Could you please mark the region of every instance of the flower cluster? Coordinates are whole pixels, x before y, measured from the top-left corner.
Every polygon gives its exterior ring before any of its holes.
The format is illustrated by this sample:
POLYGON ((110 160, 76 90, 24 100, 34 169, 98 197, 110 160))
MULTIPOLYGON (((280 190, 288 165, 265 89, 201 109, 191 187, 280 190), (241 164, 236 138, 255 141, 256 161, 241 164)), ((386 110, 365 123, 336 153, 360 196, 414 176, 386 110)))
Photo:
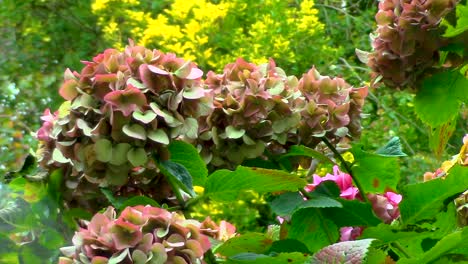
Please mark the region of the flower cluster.
POLYGON ((59 264, 78 263, 183 263, 204 263, 203 255, 211 246, 208 236, 202 234, 202 224, 195 220, 187 220, 180 214, 173 212, 172 213, 160 208, 147 206, 126 207, 117 219, 114 208, 110 207, 103 213, 98 213, 94 215, 90 222, 85 222, 85 226, 75 233, 73 240, 73 246, 62 248, 62 253, 67 257, 60 257, 59 264))
POLYGON ((353 88, 342 79, 321 76, 314 67, 299 80, 293 76, 289 76, 271 60, 267 64, 257 65, 240 59, 227 65, 222 74, 208 72, 206 80, 202 80, 203 72, 193 63, 157 50, 150 50, 132 43, 122 52, 112 49, 105 50, 91 61, 82 61, 85 65, 80 73, 67 69, 59 93, 66 101, 54 115, 47 109, 43 118, 44 124, 36 135, 42 142, 38 153, 40 164, 49 170, 62 169, 65 176, 63 198, 71 208, 77 206, 93 211, 107 205, 107 201, 101 196, 99 188, 109 188, 115 196, 146 195, 160 202, 167 202, 173 191, 150 156, 156 155, 161 159, 169 159, 167 145, 173 140, 182 140, 196 145, 205 161, 215 168, 233 168, 247 159, 261 157, 266 149, 275 154, 285 153, 290 145, 302 144, 314 148, 320 141, 320 137, 327 137, 334 145, 345 142, 360 135, 360 114, 368 88, 353 88))
MULTIPOLYGON (((335 165, 333 168, 333 174, 327 174, 323 177, 317 175, 313 175, 313 183, 307 185, 305 190, 309 192, 313 191, 322 181, 334 181, 338 186, 340 190, 340 197, 344 199, 351 200, 357 199, 362 200, 358 189, 353 185, 351 176, 348 174, 343 172, 335 165)), ((382 195, 380 194, 368 194, 367 197, 371 203, 375 215, 387 224, 392 222, 392 221, 400 216, 400 214, 398 206, 402 199, 401 195, 391 192, 387 192, 382 195)), ((345 241, 354 240, 361 235, 363 228, 361 227, 342 227, 340 230, 341 236, 340 240, 345 241)))
POLYGON ((385 84, 391 87, 413 87, 414 83, 423 72, 438 62, 439 58, 438 49, 444 45, 440 32, 439 25, 443 17, 455 8, 456 0, 430 0, 426 1, 414 0, 384 0, 379 3, 379 10, 375 17, 378 26, 372 43, 373 51, 367 59, 367 64, 374 72, 375 78, 381 77, 385 84))
POLYGON ((214 111, 205 119, 200 122, 200 139, 198 143, 202 151, 202 155, 215 167, 236 166, 244 160, 261 156, 265 149, 269 149, 274 154, 284 153, 288 145, 299 144, 314 147, 320 142, 320 137, 326 137, 336 144, 345 139, 360 136, 360 116, 364 99, 367 95, 367 87, 353 88, 342 79, 321 76, 314 67, 299 80, 293 76, 289 76, 270 59, 269 64, 257 65, 238 59, 235 63, 227 64, 222 75, 209 72, 205 83, 214 95, 214 111))
POLYGON ((43 142, 39 152, 41 166, 51 169, 63 168, 67 188, 63 193, 66 201, 91 201, 86 204, 80 204, 84 209, 94 205, 99 206, 99 202, 95 203, 91 199, 100 199, 98 187, 111 188, 114 192, 125 193, 131 192, 142 193, 158 199, 155 195, 168 196, 163 187, 156 192, 149 191, 149 184, 163 186, 168 185, 148 158, 151 153, 158 152, 163 156, 171 139, 194 139, 198 137, 198 118, 209 113, 212 107, 208 92, 204 87, 201 80, 203 73, 195 64, 176 57, 174 54, 165 54, 157 50, 151 50, 131 44, 122 52, 112 49, 106 50, 89 61, 83 61, 85 66, 80 73, 67 69, 64 75, 64 82, 59 91, 60 95, 67 100, 60 108, 57 115, 52 115, 47 109, 43 118, 44 123, 36 136, 43 142))

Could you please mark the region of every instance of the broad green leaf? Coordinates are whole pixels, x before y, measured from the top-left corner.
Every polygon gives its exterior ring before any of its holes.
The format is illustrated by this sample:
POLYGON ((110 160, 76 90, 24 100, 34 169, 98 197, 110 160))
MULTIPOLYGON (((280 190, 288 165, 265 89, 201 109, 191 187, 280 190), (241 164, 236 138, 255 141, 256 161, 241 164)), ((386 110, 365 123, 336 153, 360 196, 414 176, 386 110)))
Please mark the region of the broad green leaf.
POLYGON ((252 190, 256 192, 261 193, 280 191, 296 191, 306 185, 305 181, 297 176, 283 171, 255 168, 250 168, 239 166, 235 171, 223 170, 216 171, 208 177, 205 188, 205 195, 209 196, 213 199, 219 201, 235 201, 242 191, 252 190))
POLYGON ((134 124, 130 125, 127 124, 123 126, 123 132, 128 136, 133 138, 142 140, 146 140, 146 131, 144 127, 138 124, 134 124))
POLYGON ((365 193, 383 193, 389 190, 395 190, 400 179, 400 170, 397 157, 385 157, 377 154, 365 152, 358 147, 353 147, 352 152, 356 161, 351 168, 354 176, 358 179, 365 193))
POLYGON ((110 189, 104 188, 100 188, 101 191, 114 208, 121 208, 123 203, 124 203, 125 199, 124 197, 115 197, 113 193, 110 189))
POLYGON ((133 112, 132 116, 137 120, 145 124, 147 124, 153 121, 156 117, 157 116, 155 112, 151 110, 148 110, 144 112, 144 113, 138 110, 137 110, 133 112))
POLYGON ((112 154, 112 142, 107 139, 98 139, 95 144, 94 147, 95 153, 96 151, 96 159, 102 162, 108 162, 111 160, 112 154))
POLYGON ((447 37, 453 37, 458 35, 462 33, 467 30, 468 30, 468 4, 462 5, 461 3, 456 5, 456 15, 457 19, 455 27, 450 24, 449 22, 445 21, 441 24, 447 26, 446 33, 442 36, 447 37))
POLYGON ((431 129, 429 137, 429 145, 432 150, 438 159, 439 158, 441 157, 449 140, 453 134, 456 128, 457 115, 454 118, 446 123, 440 125, 436 127, 431 129))
POLYGON ((32 203, 37 202, 43 198, 47 195, 47 189, 45 184, 41 182, 26 182, 24 191, 24 195, 23 197, 27 202, 32 203))
POLYGON ((393 137, 387 144, 376 151, 376 154, 383 156, 398 157, 404 157, 408 155, 402 151, 402 148, 401 143, 399 137, 393 137))
POLYGON ((313 149, 300 145, 295 145, 290 148, 290 149, 288 153, 282 156, 281 157, 281 158, 285 157, 298 156, 303 156, 313 158, 318 160, 324 163, 329 163, 334 165, 335 164, 331 159, 327 157, 322 153, 313 149))
POLYGON ((416 257, 418 258, 407 259, 403 259, 398 263, 406 264, 410 264, 431 263, 435 260, 439 258, 452 251, 460 248, 465 250, 465 255, 468 255, 468 227, 465 227, 462 229, 454 232, 446 236, 439 241, 437 243, 421 256, 416 257))
POLYGON ((208 170, 205 163, 198 153, 197 149, 192 145, 182 141, 177 140, 172 142, 168 147, 170 154, 170 160, 179 164, 183 165, 188 171, 192 177, 193 181, 193 185, 200 186, 204 186, 206 179, 208 175, 208 170))
POLYGON ((381 223, 381 220, 374 215, 371 205, 357 200, 352 200, 338 199, 339 203, 341 203, 342 207, 329 207, 321 209, 322 214, 329 219, 332 219, 335 224, 339 227, 352 226, 375 226, 381 223))
POLYGON ((284 240, 279 240, 274 242, 268 250, 267 253, 284 253, 293 252, 310 253, 306 245, 303 243, 297 240, 293 239, 282 239, 284 240))
POLYGON ((227 138, 236 139, 240 138, 245 134, 245 130, 243 129, 238 129, 230 125, 226 127, 225 131, 227 138))
POLYGON ((82 220, 91 220, 91 219, 93 215, 89 212, 84 209, 80 208, 73 208, 68 210, 64 210, 63 215, 64 222, 70 227, 74 229, 77 225, 77 220, 81 219, 82 220))
POLYGON ((274 197, 269 203, 269 204, 271 208, 274 213, 280 216, 284 216, 291 215, 297 206, 304 201, 303 197, 298 193, 300 192, 288 192, 274 197))
POLYGON ((131 149, 131 145, 127 143, 121 143, 114 145, 112 149, 112 157, 110 161, 111 164, 119 166, 125 164, 128 160, 127 155, 130 149, 131 149))
POLYGON ((183 165, 177 163, 170 160, 162 161, 158 164, 161 171, 167 178, 169 182, 173 183, 180 188, 185 192, 193 196, 195 195, 193 188, 193 183, 191 175, 183 165))
POLYGON ((304 201, 297 205, 295 209, 296 210, 304 208, 320 208, 339 207, 339 208, 343 207, 341 203, 338 201, 334 199, 327 196, 312 193, 310 198, 309 199, 309 200, 304 201))
POLYGON ((150 198, 145 196, 134 196, 124 201, 119 209, 123 210, 124 209, 129 206, 133 206, 142 205, 144 206, 149 205, 155 207, 160 207, 160 206, 157 202, 150 198))
POLYGON ((339 237, 338 227, 333 222, 333 221, 323 216, 318 208, 308 208, 296 211, 291 218, 291 225, 288 234, 288 238, 298 240, 306 245, 311 252, 315 252, 325 246, 335 243, 339 237))
POLYGON ((129 162, 135 167, 141 166, 145 164, 147 164, 146 163, 148 159, 147 154, 144 148, 131 148, 127 153, 127 157, 129 162))
POLYGON ((456 70, 438 73, 424 80, 422 86, 419 90, 414 100, 415 110, 416 113, 421 120, 432 127, 437 127, 453 119, 458 113, 461 103, 462 102, 468 100, 468 80, 456 70))
POLYGON ((456 164, 449 172, 445 179, 439 178, 422 183, 408 185, 403 187, 402 193, 403 199, 399 206, 403 223, 408 224, 412 224, 424 219, 433 219, 441 211, 446 203, 446 199, 450 198, 457 194, 461 193, 466 190, 468 183, 468 167, 462 167, 456 164))
POLYGON ((55 250, 60 247, 64 245, 65 241, 62 234, 52 228, 46 228, 39 237, 39 243, 43 246, 48 249, 55 250))
POLYGON ((237 255, 230 258, 225 262, 228 264, 241 264, 245 263, 262 264, 302 264, 310 262, 310 256, 299 252, 295 252, 293 253, 281 253, 273 256, 269 256, 261 254, 249 253, 242 253, 237 255))
POLYGON ((159 143, 166 145, 170 143, 169 138, 165 131, 162 129, 155 129, 157 130, 152 130, 148 132, 147 137, 153 141, 159 143))
POLYGON ((240 236, 234 237, 225 242, 220 246, 216 249, 215 253, 218 253, 224 256, 229 257, 245 252, 257 253, 260 254, 266 252, 268 248, 272 245, 273 241, 268 237, 264 234, 256 233, 247 233, 240 236))
POLYGON ((361 240, 340 242, 326 247, 322 249, 314 255, 311 263, 315 264, 324 263, 363 263, 370 249, 373 239, 365 239, 361 240))

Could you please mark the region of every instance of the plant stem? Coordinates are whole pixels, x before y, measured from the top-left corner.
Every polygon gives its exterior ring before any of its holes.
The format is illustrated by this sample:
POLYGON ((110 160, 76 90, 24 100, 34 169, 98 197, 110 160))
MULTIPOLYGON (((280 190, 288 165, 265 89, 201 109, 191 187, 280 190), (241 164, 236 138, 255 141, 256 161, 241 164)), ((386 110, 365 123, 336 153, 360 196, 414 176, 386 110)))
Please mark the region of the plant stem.
POLYGON ((204 261, 208 264, 215 264, 217 263, 216 258, 213 253, 211 249, 209 249, 204 255, 204 261))
POLYGON ((360 183, 357 179, 353 174, 351 169, 348 164, 334 146, 329 142, 327 138, 323 137, 321 139, 340 161, 348 174, 350 175, 359 191, 363 200, 367 203, 369 202, 369 201, 360 183))

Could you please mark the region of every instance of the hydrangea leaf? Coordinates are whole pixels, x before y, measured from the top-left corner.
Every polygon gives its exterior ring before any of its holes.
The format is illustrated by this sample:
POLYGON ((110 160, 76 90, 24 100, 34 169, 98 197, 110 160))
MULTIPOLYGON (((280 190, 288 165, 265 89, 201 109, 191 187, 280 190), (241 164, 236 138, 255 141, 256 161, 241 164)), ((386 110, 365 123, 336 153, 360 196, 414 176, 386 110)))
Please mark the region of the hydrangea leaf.
POLYGON ((182 135, 184 135, 191 139, 196 139, 198 135, 198 123, 196 119, 190 117, 185 119, 183 125, 179 127, 176 128, 177 134, 182 135))
POLYGON ((274 197, 270 202, 269 200, 269 204, 271 208, 274 213, 280 216, 287 216, 292 214, 297 205, 303 202, 304 201, 303 197, 298 193, 300 192, 288 192, 274 197))
POLYGON ((241 253, 231 257, 225 262, 228 264, 240 264, 244 263, 263 264, 282 264, 286 263, 291 264, 300 264, 309 263, 310 259, 310 256, 306 254, 298 252, 291 253, 285 253, 275 254, 272 256, 262 254, 250 253, 241 253))
POLYGON ((96 159, 102 162, 108 162, 111 160, 112 156, 112 142, 107 139, 98 139, 95 144, 94 147, 94 149, 96 153, 96 159))
POLYGON ((267 252, 270 253, 278 253, 293 252, 297 252, 306 253, 306 254, 310 253, 306 245, 303 243, 297 240, 293 239, 283 239, 281 240, 275 241, 268 250, 267 252))
POLYGON ((281 156, 281 158, 287 157, 302 156, 313 158, 325 163, 328 163, 334 165, 335 163, 329 158, 322 153, 318 151, 308 147, 301 145, 295 145, 293 146, 292 146, 287 154, 281 156))
POLYGON ((332 206, 325 208, 321 209, 322 214, 333 221, 338 227, 353 226, 375 226, 383 222, 378 218, 377 218, 373 212, 372 207, 369 203, 364 203, 358 200, 352 200, 338 199, 337 201, 343 206, 332 206))
POLYGON ((240 138, 245 134, 245 130, 243 129, 238 129, 230 125, 226 127, 225 131, 227 138, 236 139, 240 138))
POLYGON ((170 160, 179 164, 183 165, 188 171, 192 177, 194 185, 200 186, 204 186, 206 179, 208 175, 208 170, 205 163, 198 153, 197 149, 192 145, 183 141, 176 140, 170 143, 168 147, 170 154, 170 160))
POLYGON ((449 172, 449 174, 444 178, 439 178, 422 183, 412 184, 404 186, 402 191, 403 199, 399 206, 403 223, 408 224, 412 224, 424 219, 432 219, 440 212, 444 205, 446 199, 464 191, 468 185, 468 167, 463 167, 456 164, 449 172))
POLYGON ((450 120, 446 123, 440 125, 431 129, 429 137, 429 145, 432 150, 436 156, 436 157, 440 158, 444 152, 446 146, 449 140, 453 134, 456 128, 457 115, 451 120, 450 120))
POLYGON ((158 164, 161 171, 167 178, 171 185, 176 186, 180 188, 185 192, 193 196, 195 195, 193 188, 193 183, 192 178, 190 174, 184 166, 172 161, 168 160, 166 161, 162 161, 158 164))
POLYGON ((147 154, 144 148, 131 148, 127 153, 127 157, 129 162, 135 167, 141 166, 147 163, 147 159, 148 161, 147 154))
POLYGON ((168 145, 170 141, 169 142, 169 138, 165 131, 162 129, 155 129, 157 130, 153 130, 149 131, 147 137, 153 141, 159 143, 166 145, 168 145))
POLYGON ((398 157, 404 157, 408 155, 402 151, 402 148, 401 143, 399 137, 393 137, 386 145, 380 148, 376 151, 376 154, 383 156, 398 157))
POLYGON ((159 203, 158 203, 154 200, 148 197, 144 196, 134 196, 124 201, 118 209, 123 209, 130 206, 134 206, 141 205, 145 206, 149 205, 155 207, 160 207, 159 203))
POLYGON ((251 190, 261 193, 280 191, 296 191, 306 185, 305 181, 297 176, 283 171, 257 168, 251 168, 239 166, 235 171, 223 170, 216 171, 208 177, 205 187, 205 195, 210 196, 213 200, 222 201, 235 201, 241 192, 251 190))
POLYGON ((311 263, 345 263, 354 264, 363 263, 370 248, 372 243, 373 239, 365 239, 361 240, 341 242, 326 247, 322 249, 314 255, 311 263))
POLYGON ((182 123, 171 115, 168 111, 160 109, 157 103, 153 102, 149 104, 151 108, 157 115, 162 117, 169 127, 176 127, 182 125, 182 123))
POLYGON ((446 21, 443 21, 443 25, 447 26, 446 33, 442 36, 447 37, 453 37, 458 35, 462 33, 467 30, 468 30, 468 4, 462 5, 461 3, 456 6, 456 12, 457 20, 456 25, 455 27, 446 21))
POLYGON ((147 124, 153 121, 156 117, 157 116, 155 112, 151 110, 148 110, 144 112, 142 112, 138 110, 137 110, 132 113, 133 118, 145 124, 147 124))
POLYGON ((359 146, 355 146, 351 151, 354 156, 355 162, 352 168, 353 175, 359 180, 365 193, 383 193, 388 190, 396 190, 396 188, 400 178, 400 170, 397 157, 386 156, 382 156, 378 154, 371 153, 361 150, 359 146))
POLYGON ((273 240, 265 234, 257 233, 247 233, 240 236, 234 237, 225 242, 220 246, 216 249, 215 253, 218 253, 224 256, 229 257, 245 252, 257 253, 260 254, 266 252, 268 248, 273 244, 273 240))
POLYGON ((130 149, 131 149, 131 145, 127 143, 120 143, 112 147, 112 156, 110 161, 109 162, 114 165, 122 165, 128 161, 127 154, 130 149))
POLYGON ((123 126, 123 131, 127 136, 138 139, 142 140, 146 140, 147 137, 145 128, 142 126, 138 124, 133 124, 131 125, 127 124, 123 126))
POLYGON ((109 258, 108 264, 117 264, 122 263, 122 262, 130 253, 128 247, 126 250, 125 248, 122 252, 114 254, 110 259, 109 258))
POLYGON ((315 252, 325 246, 335 243, 339 237, 339 232, 338 228, 331 219, 325 218, 317 208, 307 208, 296 211, 292 216, 290 228, 288 234, 288 238, 297 240, 305 244, 311 252, 315 252))
POLYGON ((436 127, 445 123, 453 119, 459 110, 461 102, 465 101, 466 102, 468 98, 468 80, 461 74, 457 71, 446 71, 434 75, 424 80, 421 88, 418 92, 414 100, 415 110, 416 113, 421 120, 432 127, 436 127))

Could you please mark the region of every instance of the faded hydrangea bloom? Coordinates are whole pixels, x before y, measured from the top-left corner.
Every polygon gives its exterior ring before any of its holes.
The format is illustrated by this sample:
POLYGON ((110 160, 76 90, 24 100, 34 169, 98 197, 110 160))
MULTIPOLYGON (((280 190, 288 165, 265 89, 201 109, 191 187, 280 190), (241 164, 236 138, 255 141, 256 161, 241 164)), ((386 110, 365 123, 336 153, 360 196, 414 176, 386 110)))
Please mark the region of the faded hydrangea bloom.
POLYGON ((201 223, 194 220, 186 220, 182 215, 159 208, 147 206, 137 206, 125 208, 117 219, 114 208, 109 207, 105 212, 94 215, 90 222, 85 222, 85 226, 75 233, 72 246, 60 249, 65 256, 59 259, 59 264, 78 263, 115 263, 142 264, 146 263, 157 264, 169 263, 180 264, 205 263, 202 256, 211 246, 208 236, 201 233, 201 223))
POLYGON ((379 2, 379 10, 375 17, 377 23, 377 27, 372 45, 374 51, 367 55, 362 54, 364 58, 360 58, 370 66, 374 73, 374 78, 381 76, 382 80, 387 86, 394 87, 406 87, 415 88, 414 84, 419 77, 429 68, 435 65, 439 60, 439 54, 438 50, 445 45, 444 40, 441 36, 442 31, 439 27, 442 18, 454 8, 457 1, 453 0, 429 0, 425 1, 417 0, 385 0, 379 2))
POLYGON ((60 95, 66 100, 55 115, 46 112, 43 118, 44 124, 36 135, 41 142, 39 153, 40 164, 50 170, 63 169, 64 183, 63 197, 70 207, 78 206, 95 211, 108 203, 98 189, 102 187, 109 188, 116 195, 147 195, 159 201, 170 196, 171 191, 166 182, 149 156, 157 152, 162 159, 167 158, 166 146, 174 139, 190 140, 198 137, 198 127, 197 118, 208 115, 212 109, 212 102, 201 80, 203 73, 195 64, 176 57, 174 54, 165 54, 157 50, 151 50, 131 44, 122 52, 112 49, 106 50, 89 61, 83 61, 85 66, 80 73, 67 69, 64 75, 64 82, 59 91, 60 95))

